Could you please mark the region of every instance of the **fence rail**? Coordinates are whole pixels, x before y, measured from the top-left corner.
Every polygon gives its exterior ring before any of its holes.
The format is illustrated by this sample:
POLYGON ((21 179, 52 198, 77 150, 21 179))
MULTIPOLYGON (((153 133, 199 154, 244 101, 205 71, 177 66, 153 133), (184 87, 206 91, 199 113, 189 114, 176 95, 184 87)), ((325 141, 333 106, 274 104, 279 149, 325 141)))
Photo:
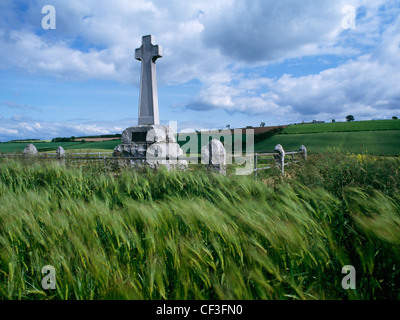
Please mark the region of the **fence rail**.
MULTIPOLYGON (((187 156, 183 156, 175 158, 167 157, 123 157, 117 158, 113 156, 113 152, 98 152, 94 153, 48 153, 26 154, 0 154, 0 158, 27 157, 35 157, 37 158, 57 160, 65 163, 65 160, 80 161, 104 161, 104 165, 106 166, 108 160, 131 160, 135 161, 154 160, 173 160, 200 161, 201 164, 201 155, 188 157, 187 156)), ((255 178, 257 180, 258 172, 270 169, 279 166, 283 175, 285 166, 299 162, 299 160, 295 160, 294 155, 302 155, 305 160, 307 159, 307 151, 306 147, 302 145, 299 151, 291 151, 285 152, 282 146, 278 144, 275 148, 273 152, 262 152, 251 154, 246 154, 246 155, 235 153, 230 153, 229 156, 236 158, 248 159, 254 157, 254 168, 251 172, 255 173, 255 178), (265 161, 274 161, 275 165, 260 166, 260 160, 265 161), (289 162, 285 162, 287 156, 291 156, 289 162)), ((211 163, 211 157, 209 157, 209 163, 211 163)))
POLYGON ((306 147, 302 145, 298 151, 289 151, 285 152, 282 146, 278 144, 275 148, 274 153, 254 153, 254 169, 253 171, 255 175, 255 179, 257 179, 258 173, 260 171, 267 170, 277 166, 280 167, 282 175, 284 174, 284 170, 285 166, 295 163, 298 163, 299 161, 294 159, 294 155, 302 155, 306 161, 307 157, 307 151, 306 147), (270 156, 275 156, 272 158, 262 159, 265 161, 275 161, 275 166, 258 167, 259 158, 268 157, 270 156), (291 161, 285 163, 285 157, 289 155, 291 156, 291 161))

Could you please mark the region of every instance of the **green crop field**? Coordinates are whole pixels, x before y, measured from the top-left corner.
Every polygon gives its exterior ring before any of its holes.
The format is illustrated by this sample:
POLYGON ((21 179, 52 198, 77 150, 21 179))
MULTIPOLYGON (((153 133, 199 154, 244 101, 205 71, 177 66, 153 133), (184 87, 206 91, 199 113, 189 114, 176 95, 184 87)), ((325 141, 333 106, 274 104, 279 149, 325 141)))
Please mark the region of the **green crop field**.
MULTIPOLYGON (((299 146, 303 144, 307 147, 310 152, 323 152, 335 149, 348 152, 367 153, 377 155, 400 155, 400 120, 376 120, 372 121, 361 121, 337 123, 311 124, 292 125, 284 129, 282 134, 274 136, 255 145, 255 151, 272 151, 277 144, 281 144, 285 150, 298 150, 299 146)), ((66 151, 74 152, 111 152, 115 147, 121 143, 121 140, 111 140, 113 141, 91 142, 50 142, 34 143, 39 152, 54 152, 58 146, 62 146, 66 151)), ((0 143, 0 153, 21 153, 25 147, 27 143, 0 143)), ((197 152, 199 154, 202 146, 201 139, 198 139, 198 148, 197 152)), ((244 134, 241 139, 245 142, 246 138, 244 134)), ((180 145, 184 145, 185 141, 179 141, 180 145)))
POLYGON ((266 151, 272 151, 277 144, 281 144, 285 150, 292 151, 298 150, 301 145, 305 145, 310 153, 316 153, 334 150, 339 150, 344 152, 357 153, 366 153, 374 155, 400 156, 400 130, 392 130, 390 131, 371 131, 349 132, 309 133, 311 134, 283 134, 274 136, 255 145, 255 152, 266 151))
POLYGON ((338 132, 357 131, 365 131, 388 130, 400 130, 400 120, 372 120, 370 121, 365 121, 343 122, 328 123, 318 124, 319 123, 311 124, 301 124, 291 125, 284 129, 283 133, 291 134, 306 133, 338 132))
POLYGON ((396 159, 350 156, 338 153, 310 156, 307 162, 289 167, 284 177, 275 171, 261 172, 257 182, 253 177, 221 176, 206 173, 201 170, 184 172, 122 170, 108 173, 95 163, 86 167, 79 167, 0 159, 0 299, 41 299, 64 300, 89 299, 251 299, 400 299, 400 263, 400 197, 400 160, 396 159), (341 269, 347 265, 353 265, 357 274, 356 290, 343 290, 341 269), (42 267, 52 265, 56 271, 56 290, 42 290, 42 267))
MULTIPOLYGON (((62 146, 66 151, 71 150, 78 150, 84 152, 87 150, 97 150, 93 152, 95 152, 99 150, 104 151, 112 151, 117 145, 121 144, 121 140, 108 140, 110 141, 90 142, 84 142, 86 143, 78 142, 51 142, 33 143, 36 147, 39 152, 55 152, 58 146, 62 146)), ((22 153, 27 143, 0 143, 0 153, 22 153)))
POLYGON ((110 141, 91 142, 79 143, 79 142, 72 146, 67 146, 69 147, 65 148, 66 150, 70 149, 74 150, 79 149, 99 149, 112 151, 117 145, 121 144, 121 140, 108 140, 110 141))

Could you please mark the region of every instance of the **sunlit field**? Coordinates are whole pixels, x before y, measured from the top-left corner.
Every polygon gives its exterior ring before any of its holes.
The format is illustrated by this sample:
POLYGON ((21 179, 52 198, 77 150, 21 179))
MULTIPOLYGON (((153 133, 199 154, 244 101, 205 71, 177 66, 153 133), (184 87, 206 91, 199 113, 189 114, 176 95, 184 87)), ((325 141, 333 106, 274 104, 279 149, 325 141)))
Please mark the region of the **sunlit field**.
POLYGON ((395 130, 400 130, 400 120, 374 120, 364 121, 342 122, 321 123, 303 124, 292 125, 285 128, 283 132, 288 134, 311 133, 334 132, 345 132, 368 131, 395 130))
POLYGON ((335 152, 308 157, 308 161, 287 167, 285 177, 275 170, 260 173, 257 182, 253 176, 243 177, 231 175, 220 176, 192 166, 187 172, 150 171, 105 170, 103 164, 73 165, 61 166, 55 163, 20 162, 15 160, 0 159, 0 298, 5 299, 287 299, 399 299, 400 227, 400 162, 398 158, 384 158, 335 152), (357 273, 356 289, 345 290, 340 283, 345 275, 340 272, 345 265, 353 265, 357 273), (56 273, 56 290, 44 290, 41 284, 44 265, 54 266, 56 273))

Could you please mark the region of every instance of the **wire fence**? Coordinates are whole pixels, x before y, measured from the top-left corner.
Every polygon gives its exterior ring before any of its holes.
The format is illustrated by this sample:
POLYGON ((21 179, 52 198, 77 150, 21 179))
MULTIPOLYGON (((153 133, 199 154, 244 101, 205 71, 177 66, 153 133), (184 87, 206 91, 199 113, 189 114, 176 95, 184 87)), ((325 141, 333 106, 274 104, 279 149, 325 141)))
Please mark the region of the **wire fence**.
MULTIPOLYGON (((196 156, 164 157, 153 157, 148 155, 143 157, 130 157, 122 156, 116 157, 113 152, 97 152, 95 153, 59 153, 15 154, 0 154, 0 158, 28 158, 56 160, 64 164, 68 161, 70 163, 82 161, 103 161, 105 167, 112 162, 119 161, 128 161, 128 160, 141 162, 150 161, 158 161, 162 160, 169 161, 179 161, 183 160, 193 164, 211 164, 212 160, 209 156, 207 161, 202 161, 201 155, 197 154, 196 156)), ((280 144, 275 147, 274 152, 263 152, 244 154, 231 153, 226 154, 226 158, 233 159, 237 159, 235 161, 240 163, 249 160, 253 160, 254 168, 251 172, 255 175, 256 180, 258 176, 258 172, 277 167, 281 169, 282 174, 284 174, 285 166, 299 162, 299 158, 295 159, 295 155, 301 155, 306 161, 307 157, 307 149, 303 146, 301 146, 299 151, 291 151, 285 152, 280 144)), ((212 149, 209 154, 212 156, 212 149)))

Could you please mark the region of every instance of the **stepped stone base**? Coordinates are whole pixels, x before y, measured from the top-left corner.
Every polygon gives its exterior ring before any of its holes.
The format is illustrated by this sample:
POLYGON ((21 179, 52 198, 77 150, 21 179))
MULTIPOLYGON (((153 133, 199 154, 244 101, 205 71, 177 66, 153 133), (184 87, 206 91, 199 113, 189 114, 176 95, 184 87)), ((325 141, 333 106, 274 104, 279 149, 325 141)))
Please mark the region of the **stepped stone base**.
POLYGON ((129 165, 134 167, 138 166, 147 165, 152 168, 156 168, 163 166, 169 169, 185 169, 188 165, 186 160, 177 160, 178 157, 183 156, 183 152, 176 140, 174 132, 168 126, 154 125, 140 125, 125 129, 122 135, 122 144, 117 146, 114 150, 113 156, 118 159, 120 165, 124 166, 129 165), (140 159, 130 159, 132 158, 142 158, 140 159))

